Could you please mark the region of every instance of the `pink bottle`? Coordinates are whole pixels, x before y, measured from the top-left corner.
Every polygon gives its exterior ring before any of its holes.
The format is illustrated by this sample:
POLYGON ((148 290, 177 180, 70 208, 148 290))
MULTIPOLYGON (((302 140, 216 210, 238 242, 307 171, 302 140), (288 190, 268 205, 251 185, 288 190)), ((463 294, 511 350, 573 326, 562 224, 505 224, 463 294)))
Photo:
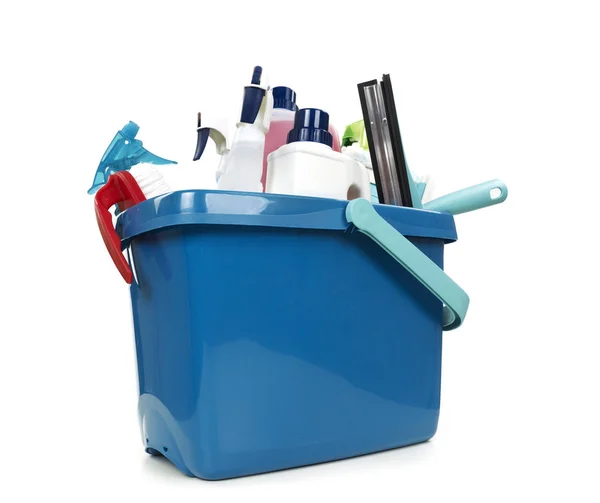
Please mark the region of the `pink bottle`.
MULTIPOLYGON (((266 186, 267 166, 267 156, 271 153, 287 143, 287 136, 290 130, 293 129, 295 113, 298 108, 296 104, 296 93, 290 88, 281 86, 273 88, 273 108, 270 126, 269 130, 266 135, 263 162, 263 171, 261 181, 264 191, 266 186)), ((333 138, 333 143, 332 147, 334 151, 341 152, 341 148, 338 133, 330 123, 329 130, 333 138)))

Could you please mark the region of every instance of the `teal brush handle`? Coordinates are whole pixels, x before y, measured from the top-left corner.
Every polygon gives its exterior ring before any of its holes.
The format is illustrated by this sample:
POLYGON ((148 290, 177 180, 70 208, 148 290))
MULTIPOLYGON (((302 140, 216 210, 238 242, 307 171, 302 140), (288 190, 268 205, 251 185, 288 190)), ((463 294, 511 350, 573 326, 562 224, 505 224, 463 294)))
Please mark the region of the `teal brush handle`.
POLYGON ((442 212, 447 212, 455 215, 480 209, 501 203, 506 200, 508 194, 508 190, 505 184, 501 181, 496 179, 463 189, 438 198, 423 205, 423 209, 442 212))
POLYGON ((442 324, 444 330, 451 330, 460 326, 465 318, 469 303, 469 297, 442 269, 377 213, 372 204, 365 199, 354 199, 347 204, 346 211, 346 219, 360 231, 372 239, 407 270, 444 304, 442 324))

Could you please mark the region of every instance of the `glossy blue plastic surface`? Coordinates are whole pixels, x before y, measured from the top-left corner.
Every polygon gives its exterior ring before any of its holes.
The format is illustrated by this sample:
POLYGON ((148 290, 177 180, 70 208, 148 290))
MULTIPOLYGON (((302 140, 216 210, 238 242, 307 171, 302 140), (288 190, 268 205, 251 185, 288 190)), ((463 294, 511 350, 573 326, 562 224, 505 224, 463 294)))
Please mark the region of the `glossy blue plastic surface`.
MULTIPOLYGON (((425 441, 435 434, 439 413, 442 334, 442 304, 433 295, 372 240, 348 226, 343 217, 347 202, 276 195, 190 191, 174 193, 142 203, 121 214, 117 227, 126 244, 130 244, 136 276, 131 292, 140 387, 139 414, 147 450, 167 456, 183 473, 209 479, 221 479, 334 460, 425 441)), ((408 208, 376 206, 377 211, 441 267, 443 260, 443 245, 456 238, 452 216, 408 208)))
MULTIPOLYGON (((160 196, 133 207, 117 221, 116 229, 126 247, 130 238, 158 229, 186 224, 258 226, 345 231, 350 227, 344 215, 348 201, 330 199, 271 194, 265 194, 208 190, 190 190, 175 192, 160 196)), ((454 218, 448 214, 388 205, 375 205, 376 211, 405 236, 438 238, 448 242, 457 240, 454 218)))

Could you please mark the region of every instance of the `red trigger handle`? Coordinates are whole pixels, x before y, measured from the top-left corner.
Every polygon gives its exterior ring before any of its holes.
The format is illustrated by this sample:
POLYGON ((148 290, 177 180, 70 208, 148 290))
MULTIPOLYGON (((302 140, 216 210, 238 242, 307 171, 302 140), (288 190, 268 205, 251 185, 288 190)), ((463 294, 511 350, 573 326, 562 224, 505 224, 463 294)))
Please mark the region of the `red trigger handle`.
POLYGON ((106 247, 115 265, 127 283, 131 284, 133 277, 131 269, 121 250, 121 241, 115 230, 112 220, 112 215, 109 210, 113 205, 118 204, 119 208, 123 211, 137 204, 147 200, 134 177, 128 171, 120 171, 110 175, 105 185, 96 193, 94 201, 96 217, 100 232, 106 247))

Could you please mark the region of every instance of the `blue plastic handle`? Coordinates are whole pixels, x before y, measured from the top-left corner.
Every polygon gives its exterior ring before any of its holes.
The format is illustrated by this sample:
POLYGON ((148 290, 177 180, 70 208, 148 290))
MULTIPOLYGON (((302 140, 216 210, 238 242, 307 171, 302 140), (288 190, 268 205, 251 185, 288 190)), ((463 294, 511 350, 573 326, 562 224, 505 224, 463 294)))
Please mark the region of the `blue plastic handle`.
POLYGON ((406 238, 377 213, 372 204, 365 199, 356 199, 349 202, 346 208, 346 220, 372 239, 404 267, 444 304, 442 325, 444 330, 451 330, 460 326, 464 320, 469 304, 469 297, 448 275, 406 238))
POLYGON ((496 179, 463 189, 438 198, 425 204, 423 208, 428 210, 446 212, 456 215, 484 208, 490 206, 502 203, 506 200, 508 194, 508 190, 505 184, 500 180, 496 179))

